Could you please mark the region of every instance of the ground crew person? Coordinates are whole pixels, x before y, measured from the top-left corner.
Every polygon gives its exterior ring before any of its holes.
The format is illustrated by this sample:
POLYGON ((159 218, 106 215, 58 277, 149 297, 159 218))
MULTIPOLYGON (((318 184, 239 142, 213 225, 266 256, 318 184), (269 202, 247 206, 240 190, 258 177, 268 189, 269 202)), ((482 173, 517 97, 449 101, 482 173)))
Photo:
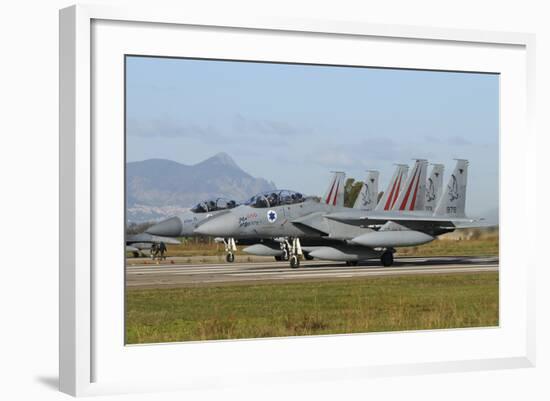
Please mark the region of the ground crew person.
POLYGON ((160 254, 160 258, 161 260, 163 259, 165 260, 166 258, 165 253, 167 250, 165 243, 161 241, 159 247, 160 254))

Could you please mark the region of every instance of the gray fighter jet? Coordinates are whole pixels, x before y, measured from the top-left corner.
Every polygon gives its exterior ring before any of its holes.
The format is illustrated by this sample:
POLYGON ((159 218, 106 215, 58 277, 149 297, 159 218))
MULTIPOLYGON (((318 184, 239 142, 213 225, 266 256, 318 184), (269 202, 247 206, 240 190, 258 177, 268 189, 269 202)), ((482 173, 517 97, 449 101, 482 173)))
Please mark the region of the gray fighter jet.
MULTIPOLYGON (((244 249, 246 252, 258 255, 281 257, 288 252, 291 267, 299 266, 299 255, 335 260, 340 260, 352 263, 367 258, 378 257, 381 252, 346 242, 349 240, 371 231, 372 229, 352 226, 334 220, 326 219, 324 215, 352 209, 343 207, 343 187, 345 176, 344 172, 335 172, 326 193, 320 201, 313 197, 305 197, 299 193, 290 191, 270 192, 257 195, 244 204, 227 213, 207 220, 198 225, 194 233, 218 237, 231 237, 242 241, 243 239, 264 241, 244 249)), ((399 165, 390 184, 392 191, 388 191, 381 201, 388 202, 393 206, 399 199, 399 190, 406 178, 407 166, 399 165)), ((423 173, 424 181, 426 161, 418 160, 415 176, 417 183, 423 173)), ((372 184, 377 183, 378 174, 368 173, 367 182, 372 184)), ((371 211, 374 205, 373 198, 378 189, 373 185, 371 195, 371 211)), ((414 199, 424 198, 424 193, 415 190, 414 199)), ((412 194, 407 202, 413 201, 412 194)))
MULTIPOLYGON (((210 218, 227 212, 239 205, 235 201, 222 198, 201 202, 182 214, 165 220, 147 229, 145 233, 167 237, 188 237, 201 234, 194 231, 201 223, 210 218)), ((249 252, 255 255, 254 249, 258 250, 262 256, 274 256, 276 260, 288 260, 288 254, 287 247, 282 239, 277 239, 249 236, 242 236, 238 238, 238 243, 244 245, 252 245, 249 252)), ((301 193, 288 191, 280 191, 274 190, 249 200, 259 204, 264 201, 272 204, 285 202, 286 204, 299 203, 305 199, 301 193)), ((343 206, 344 180, 345 175, 340 172, 335 172, 325 195, 326 205, 343 206)), ((217 241, 225 243, 226 262, 234 262, 237 241, 230 234, 229 235, 215 236, 217 241)))
MULTIPOLYGON (((441 199, 434 213, 424 211, 426 200, 426 178, 427 160, 417 160, 413 173, 407 180, 401 191, 400 188, 406 175, 406 166, 399 165, 389 187, 374 212, 345 208, 333 198, 334 183, 320 202, 315 202, 312 198, 302 197, 296 202, 283 201, 296 192, 285 191, 278 194, 260 194, 250 199, 247 203, 228 212, 199 224, 195 232, 203 235, 220 236, 230 236, 236 238, 285 238, 290 252, 290 267, 299 267, 299 256, 305 251, 312 257, 333 260, 342 260, 354 265, 359 260, 380 257, 383 265, 388 266, 393 263, 393 254, 396 247, 416 245, 428 242, 434 239, 436 235, 451 231, 456 227, 449 224, 450 218, 441 212, 450 209, 458 213, 464 210, 467 169, 467 161, 459 161, 450 182, 450 191, 456 198, 454 202, 463 202, 457 205, 449 205, 441 199), (368 218, 368 224, 363 223, 368 218)), ((474 220, 455 216, 463 222, 474 220)))
MULTIPOLYGON (((289 253, 291 266, 297 267, 299 263, 297 256, 302 254, 300 239, 307 241, 320 239, 327 234, 325 225, 330 221, 323 218, 324 214, 343 210, 345 173, 341 172, 335 172, 325 194, 320 200, 315 197, 308 197, 296 191, 282 190, 270 191, 256 195, 243 204, 226 213, 221 214, 204 221, 198 225, 194 232, 200 235, 206 235, 215 237, 234 238, 241 240, 250 240, 258 242, 255 248, 248 248, 249 252, 264 250, 266 255, 283 257, 285 251, 289 253), (262 239, 267 242, 259 243, 262 239)), ((335 225, 344 225, 338 222, 330 222, 335 225)), ((360 233, 363 229, 357 228, 356 233, 360 233)))

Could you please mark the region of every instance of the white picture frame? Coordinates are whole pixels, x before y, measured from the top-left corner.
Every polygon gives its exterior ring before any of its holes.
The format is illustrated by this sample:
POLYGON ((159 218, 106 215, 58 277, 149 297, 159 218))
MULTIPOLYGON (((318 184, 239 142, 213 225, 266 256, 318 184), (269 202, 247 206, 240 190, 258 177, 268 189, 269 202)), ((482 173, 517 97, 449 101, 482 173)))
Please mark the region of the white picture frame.
MULTIPOLYGON (((529 34, 367 24, 359 22, 300 20, 270 18, 254 19, 187 14, 151 8, 116 8, 78 5, 60 11, 60 244, 60 390, 73 395, 86 395, 185 389, 203 389, 254 382, 292 382, 298 376, 300 380, 322 380, 408 374, 535 366, 534 315, 534 272, 536 261, 529 250, 534 247, 524 232, 534 232, 535 208, 529 206, 527 195, 522 193, 512 209, 508 196, 520 190, 501 180, 501 323, 499 328, 251 340, 125 347, 120 334, 123 323, 120 313, 123 276, 122 263, 122 226, 105 230, 106 222, 121 218, 117 211, 106 211, 106 198, 119 199, 121 193, 111 193, 122 177, 120 118, 123 71, 120 67, 120 54, 140 54, 205 56, 213 50, 218 58, 299 60, 305 57, 300 47, 322 40, 334 51, 324 56, 364 65, 366 61, 349 56, 355 46, 366 46, 383 56, 375 65, 385 67, 498 72, 503 77, 501 88, 501 175, 534 188, 534 159, 536 138, 532 126, 534 75, 534 36, 529 34), (174 35, 193 35, 202 49, 179 49, 174 35), (262 54, 254 47, 254 34, 270 45, 262 54), (382 350, 390 343, 398 355, 392 356, 382 350), (113 135, 113 145, 106 146, 105 131, 113 135), (300 357, 287 370, 288 359, 292 354, 300 357), (240 40, 251 45, 231 48, 230 44, 240 40), (180 361, 180 372, 172 374, 175 360, 180 361), (141 363, 156 370, 131 369, 141 363), (216 43, 222 37, 223 49, 216 50, 216 43), (422 354, 406 350, 425 347, 422 354), (402 51, 376 50, 394 46, 402 51), (276 54, 278 47, 284 47, 288 53, 276 54), (488 51, 495 53, 491 60, 485 60, 488 51), (321 349, 324 353, 322 361, 316 356, 321 349), (360 351, 371 347, 367 357, 360 351), (112 91, 113 96, 105 97, 105 90, 112 91), (111 243, 109 250, 99 243, 111 243), (329 43, 339 40, 338 48, 329 43), (181 367, 182 354, 187 365, 181 367), (107 310, 106 302, 115 306, 107 310), (256 358, 264 354, 264 362, 256 358)), ((318 57, 313 49, 309 61, 318 57)))

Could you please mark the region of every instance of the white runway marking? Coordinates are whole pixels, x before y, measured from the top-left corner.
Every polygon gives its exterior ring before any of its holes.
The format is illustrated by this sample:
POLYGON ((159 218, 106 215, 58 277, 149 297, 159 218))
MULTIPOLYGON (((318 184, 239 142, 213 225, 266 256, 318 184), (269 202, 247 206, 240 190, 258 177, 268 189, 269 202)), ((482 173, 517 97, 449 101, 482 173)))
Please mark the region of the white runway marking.
POLYGON ((127 266, 126 271, 127 283, 128 287, 158 287, 194 285, 213 283, 252 282, 263 281, 333 279, 375 276, 380 276, 434 274, 498 271, 498 258, 476 257, 447 257, 443 258, 396 258, 394 266, 390 267, 382 267, 373 262, 357 266, 348 266, 341 262, 313 261, 302 261, 301 266, 296 269, 289 268, 288 262, 271 262, 177 265, 168 264, 127 266))

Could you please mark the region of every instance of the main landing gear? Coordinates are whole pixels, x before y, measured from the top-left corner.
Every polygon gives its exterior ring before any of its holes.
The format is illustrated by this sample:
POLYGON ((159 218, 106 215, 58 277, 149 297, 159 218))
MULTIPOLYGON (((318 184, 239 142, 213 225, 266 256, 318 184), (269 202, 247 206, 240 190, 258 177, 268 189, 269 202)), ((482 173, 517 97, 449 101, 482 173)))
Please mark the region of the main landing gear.
POLYGON ((388 267, 394 264, 393 252, 395 251, 391 250, 386 250, 381 256, 381 262, 384 267, 388 267))
POLYGON ((234 238, 228 238, 227 241, 224 237, 223 242, 225 246, 226 257, 226 261, 229 263, 233 263, 235 259, 235 257, 234 253, 237 249, 234 238))
POLYGON ((290 267, 293 268, 298 268, 300 265, 300 258, 303 254, 301 247, 299 238, 293 238, 292 241, 292 245, 289 244, 288 241, 285 241, 287 245, 290 250, 290 258, 289 256, 290 263, 290 267))

